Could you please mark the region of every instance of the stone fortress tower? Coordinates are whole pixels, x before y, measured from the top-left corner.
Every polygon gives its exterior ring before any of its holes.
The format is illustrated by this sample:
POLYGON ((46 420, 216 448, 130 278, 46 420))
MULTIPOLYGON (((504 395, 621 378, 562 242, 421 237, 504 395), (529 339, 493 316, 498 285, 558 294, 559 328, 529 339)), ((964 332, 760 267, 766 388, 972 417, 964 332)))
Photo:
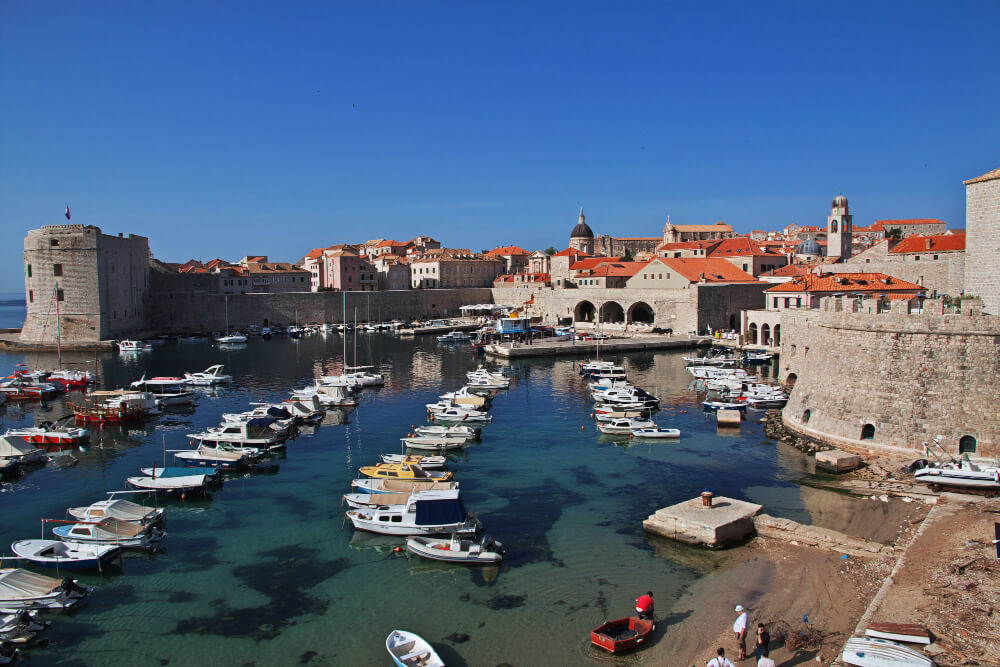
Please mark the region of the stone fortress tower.
POLYGON ((992 315, 1000 314, 1000 270, 997 265, 1000 260, 1000 167, 980 176, 966 181, 966 229, 965 294, 982 299, 984 310, 992 315))
POLYGON ((590 227, 586 224, 582 206, 581 206, 578 223, 571 232, 569 247, 580 252, 590 255, 594 255, 594 235, 590 227))
POLYGON ((147 238, 131 234, 127 237, 106 235, 96 226, 75 224, 45 226, 29 231, 24 244, 25 283, 27 314, 20 338, 23 343, 54 344, 59 334, 65 342, 84 343, 119 338, 144 330, 146 321, 143 304, 149 285, 149 247, 147 238))
POLYGON ((835 257, 845 260, 849 258, 852 252, 853 230, 852 215, 850 215, 847 198, 841 194, 833 199, 827 227, 827 257, 835 257))

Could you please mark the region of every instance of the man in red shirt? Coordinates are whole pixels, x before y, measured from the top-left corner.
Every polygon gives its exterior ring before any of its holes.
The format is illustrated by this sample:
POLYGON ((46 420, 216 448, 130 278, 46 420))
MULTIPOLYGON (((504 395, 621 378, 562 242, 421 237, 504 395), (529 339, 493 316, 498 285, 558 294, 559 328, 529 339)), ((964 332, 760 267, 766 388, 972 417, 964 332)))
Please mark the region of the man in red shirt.
POLYGON ((636 602, 636 610, 640 619, 653 619, 654 607, 653 595, 651 591, 647 591, 647 593, 639 597, 636 602))

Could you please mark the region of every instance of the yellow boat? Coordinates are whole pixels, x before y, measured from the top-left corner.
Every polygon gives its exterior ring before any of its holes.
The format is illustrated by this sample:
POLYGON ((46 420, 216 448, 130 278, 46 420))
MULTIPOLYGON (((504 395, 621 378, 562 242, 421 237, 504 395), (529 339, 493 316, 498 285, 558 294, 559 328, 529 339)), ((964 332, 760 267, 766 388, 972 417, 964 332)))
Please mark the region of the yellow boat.
POLYGON ((450 472, 436 471, 426 471, 418 464, 409 462, 401 463, 381 463, 374 466, 360 467, 360 473, 365 476, 378 479, 386 479, 410 481, 450 481, 454 475, 450 472))

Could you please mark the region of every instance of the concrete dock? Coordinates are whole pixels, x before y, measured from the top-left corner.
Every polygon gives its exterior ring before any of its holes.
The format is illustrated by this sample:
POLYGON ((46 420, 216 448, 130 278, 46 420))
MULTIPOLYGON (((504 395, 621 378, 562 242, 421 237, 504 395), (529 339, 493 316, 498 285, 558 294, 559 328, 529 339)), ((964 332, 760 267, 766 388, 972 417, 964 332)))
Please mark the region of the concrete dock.
POLYGON ((724 497, 713 497, 712 506, 708 507, 704 505, 700 497, 661 509, 646 519, 643 523, 644 530, 665 537, 688 543, 716 549, 743 542, 755 533, 753 517, 762 511, 761 505, 724 497))
POLYGON ((490 356, 512 359, 552 356, 569 356, 573 355, 590 356, 601 354, 613 355, 623 352, 669 349, 685 349, 703 346, 710 346, 712 339, 707 336, 675 335, 644 335, 627 338, 615 338, 599 341, 554 341, 543 339, 535 341, 531 346, 525 343, 512 343, 492 344, 485 346, 485 353, 490 356))
POLYGON ((719 409, 717 412, 717 424, 720 426, 732 426, 739 427, 742 420, 742 414, 739 410, 733 409, 719 409))
POLYGON ((431 334, 440 335, 446 334, 452 331, 472 331, 478 329, 481 325, 478 323, 466 323, 444 326, 439 326, 419 327, 411 329, 398 329, 399 336, 406 336, 429 335, 431 334))

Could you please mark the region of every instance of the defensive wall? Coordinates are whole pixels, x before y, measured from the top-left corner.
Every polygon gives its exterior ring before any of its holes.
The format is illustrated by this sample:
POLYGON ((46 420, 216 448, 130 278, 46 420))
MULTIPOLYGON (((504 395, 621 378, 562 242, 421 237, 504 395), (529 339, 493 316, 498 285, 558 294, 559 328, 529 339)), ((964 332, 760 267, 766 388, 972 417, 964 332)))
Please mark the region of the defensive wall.
POLYGON ((828 264, 821 267, 824 272, 837 273, 870 272, 882 273, 926 287, 929 294, 934 291, 952 296, 959 296, 965 288, 966 254, 961 252, 950 252, 940 253, 937 260, 933 260, 934 254, 930 253, 921 256, 921 260, 915 260, 911 257, 893 257, 884 252, 882 257, 875 255, 868 256, 869 250, 839 264, 828 264))
POLYGON ((966 238, 967 256, 965 264, 965 289, 968 294, 982 299, 986 312, 1000 316, 1000 271, 997 266, 1000 255, 1000 167, 977 178, 966 181, 966 238))
POLYGON ((678 289, 595 288, 493 288, 493 303, 521 306, 531 300, 529 313, 547 322, 570 318, 576 321, 588 321, 606 323, 641 323, 672 330, 676 333, 700 332, 709 329, 738 329, 742 309, 764 308, 763 290, 770 285, 763 283, 714 284, 704 283, 678 289))
POLYGON ((978 307, 966 307, 962 313, 948 313, 941 300, 925 300, 922 312, 908 313, 908 301, 894 301, 890 309, 883 309, 877 299, 822 298, 819 311, 784 311, 782 317, 781 365, 779 378, 795 385, 782 415, 785 426, 798 434, 861 453, 883 450, 909 451, 923 457, 925 444, 940 436, 944 450, 955 457, 964 452, 980 456, 1000 456, 1000 420, 996 414, 1000 398, 1000 316, 983 315, 978 307))
POLYGON ((284 326, 296 324, 341 323, 346 301, 347 321, 354 321, 356 309, 358 321, 452 317, 461 316, 460 306, 491 301, 490 288, 463 288, 456 289, 408 290, 364 292, 307 292, 270 294, 256 293, 225 295, 178 289, 160 289, 151 293, 147 303, 146 335, 222 330, 226 327, 227 307, 229 326, 234 329, 245 329, 248 325, 265 326, 284 326))

